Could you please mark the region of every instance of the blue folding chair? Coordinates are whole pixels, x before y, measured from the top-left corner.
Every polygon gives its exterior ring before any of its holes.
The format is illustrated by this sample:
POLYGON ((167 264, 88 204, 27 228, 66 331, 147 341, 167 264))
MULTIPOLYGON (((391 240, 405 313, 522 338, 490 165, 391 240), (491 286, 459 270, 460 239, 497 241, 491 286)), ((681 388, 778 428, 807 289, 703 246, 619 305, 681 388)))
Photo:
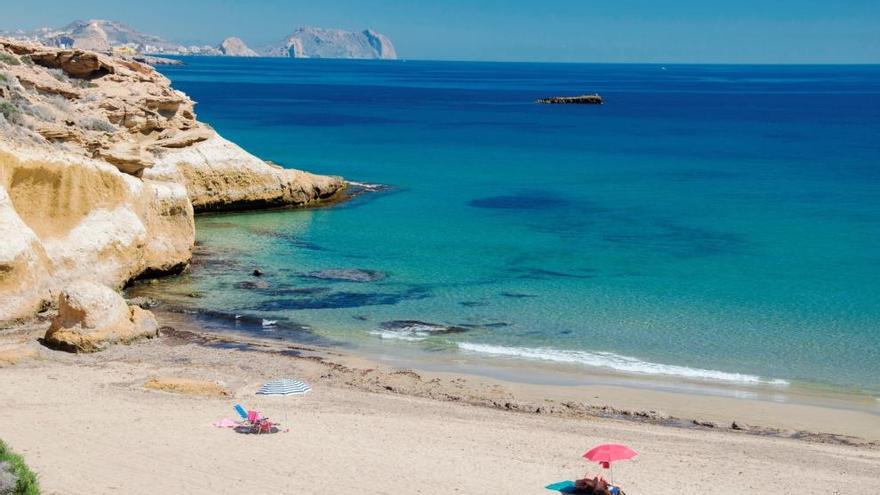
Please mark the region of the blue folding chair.
POLYGON ((247 412, 245 408, 241 405, 239 404, 234 404, 234 409, 241 418, 243 420, 247 420, 248 418, 247 412))

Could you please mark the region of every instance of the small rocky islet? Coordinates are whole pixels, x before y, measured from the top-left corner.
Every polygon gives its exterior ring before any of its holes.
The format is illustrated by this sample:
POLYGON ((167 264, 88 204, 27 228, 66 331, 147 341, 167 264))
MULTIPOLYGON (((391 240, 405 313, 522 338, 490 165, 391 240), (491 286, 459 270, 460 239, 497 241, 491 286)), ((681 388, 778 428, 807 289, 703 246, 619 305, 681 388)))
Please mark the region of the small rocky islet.
POLYGON ((536 99, 536 103, 543 104, 579 104, 600 105, 604 104, 604 100, 602 96, 598 94, 583 94, 585 95, 571 96, 555 96, 536 99))

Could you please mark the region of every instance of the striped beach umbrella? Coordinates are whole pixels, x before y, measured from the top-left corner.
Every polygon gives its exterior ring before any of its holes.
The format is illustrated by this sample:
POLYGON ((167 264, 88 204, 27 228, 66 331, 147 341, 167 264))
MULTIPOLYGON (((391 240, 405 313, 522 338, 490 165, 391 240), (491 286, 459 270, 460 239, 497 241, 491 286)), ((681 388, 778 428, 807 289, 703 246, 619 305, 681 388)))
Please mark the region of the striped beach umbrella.
MULTIPOLYGON (((311 390, 310 386, 304 382, 292 379, 279 379, 265 383, 256 393, 257 395, 278 396, 303 395, 307 393, 311 390)), ((284 425, 288 425, 288 418, 287 409, 285 406, 284 415, 284 425)), ((290 431, 288 426, 284 431, 290 431)))
POLYGON ((278 379, 266 383, 255 393, 259 395, 278 395, 282 396, 293 395, 303 395, 309 392, 312 388, 307 384, 299 380, 287 379, 278 379))

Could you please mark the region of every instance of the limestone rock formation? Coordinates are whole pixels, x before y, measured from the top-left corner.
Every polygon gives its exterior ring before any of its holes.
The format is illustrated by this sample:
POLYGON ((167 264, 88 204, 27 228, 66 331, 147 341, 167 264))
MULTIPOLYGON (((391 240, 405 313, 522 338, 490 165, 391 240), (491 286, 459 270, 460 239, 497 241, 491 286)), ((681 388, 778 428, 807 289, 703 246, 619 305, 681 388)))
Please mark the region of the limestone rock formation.
POLYGON ((144 178, 181 183, 186 187, 195 212, 275 207, 290 205, 307 206, 334 199, 344 186, 337 177, 320 176, 297 170, 282 168, 259 159, 227 140, 217 137, 182 148, 168 149, 145 174, 144 178))
POLYGON ((58 312, 45 336, 45 342, 53 347, 74 352, 95 352, 115 343, 128 343, 139 339, 157 336, 158 324, 152 313, 137 306, 129 306, 117 292, 103 285, 81 280, 72 282, 61 291, 58 302, 58 312))
POLYGON ((74 280, 84 280, 119 289, 130 279, 179 271, 189 263, 195 238, 193 214, 197 211, 274 207, 307 206, 342 195, 346 185, 340 178, 317 176, 268 164, 218 135, 210 127, 197 121, 191 100, 151 67, 128 59, 75 49, 57 49, 0 38, 0 239, 0 323, 32 315, 74 280))
POLYGON ((221 44, 218 49, 224 55, 231 56, 252 57, 259 56, 256 52, 248 47, 239 37, 227 37, 221 44))
POLYGON ((300 58, 342 58, 365 59, 397 59, 397 54, 389 38, 370 29, 359 32, 352 32, 336 29, 328 29, 312 27, 304 27, 296 30, 279 44, 266 50, 267 55, 300 58))
POLYGON ((25 317, 38 311, 43 301, 50 297, 46 283, 49 267, 49 260, 37 236, 21 219, 16 212, 5 188, 0 186, 0 252, 0 295, 0 314, 9 320, 25 317))

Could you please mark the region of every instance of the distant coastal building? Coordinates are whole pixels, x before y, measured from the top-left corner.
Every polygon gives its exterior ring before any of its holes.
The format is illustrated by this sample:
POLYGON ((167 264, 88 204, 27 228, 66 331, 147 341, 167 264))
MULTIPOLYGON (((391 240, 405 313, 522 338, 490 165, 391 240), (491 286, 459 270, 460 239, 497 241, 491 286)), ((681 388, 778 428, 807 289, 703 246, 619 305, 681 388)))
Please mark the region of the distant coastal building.
POLYGON ((128 55, 133 56, 139 53, 134 47, 128 46, 122 45, 124 46, 114 46, 112 49, 113 54, 118 55, 128 55))

